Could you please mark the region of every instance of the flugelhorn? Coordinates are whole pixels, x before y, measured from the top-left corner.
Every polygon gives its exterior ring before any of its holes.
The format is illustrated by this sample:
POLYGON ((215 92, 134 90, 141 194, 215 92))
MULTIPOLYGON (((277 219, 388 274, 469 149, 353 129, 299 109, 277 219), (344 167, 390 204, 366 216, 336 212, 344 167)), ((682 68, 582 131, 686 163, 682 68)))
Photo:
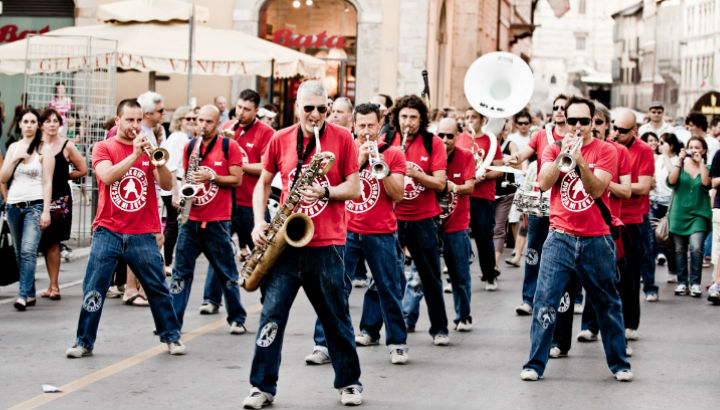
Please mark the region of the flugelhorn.
MULTIPOLYGON (((166 149, 159 147, 155 147, 151 150, 146 147, 143 150, 150 159, 151 163, 156 167, 160 167, 166 164, 169 157, 169 153, 166 149)), ((133 131, 137 138, 138 134, 137 131, 133 130, 133 131)), ((152 147, 152 142, 150 142, 150 143, 152 147)))
POLYGON ((575 169, 576 165, 576 161, 574 157, 574 153, 581 148, 583 143, 583 139, 580 135, 580 131, 577 131, 573 138, 575 139, 570 146, 563 151, 559 153, 555 161, 555 165, 560 172, 567 173, 575 169))
POLYGON ((389 168, 387 164, 381 159, 378 147, 377 141, 371 141, 371 148, 369 158, 368 160, 371 174, 374 178, 379 180, 383 179, 389 175, 389 168))

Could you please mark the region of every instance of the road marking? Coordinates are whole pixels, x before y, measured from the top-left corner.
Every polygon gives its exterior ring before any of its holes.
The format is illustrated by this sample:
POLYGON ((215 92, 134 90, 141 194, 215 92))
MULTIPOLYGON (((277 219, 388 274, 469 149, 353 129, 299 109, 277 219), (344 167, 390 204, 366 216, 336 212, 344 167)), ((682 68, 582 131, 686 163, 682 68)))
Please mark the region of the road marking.
MULTIPOLYGON (((128 369, 153 357, 163 353, 167 354, 167 347, 163 344, 161 344, 146 350, 142 352, 72 381, 60 387, 61 392, 57 393, 44 393, 7 409, 8 410, 27 410, 34 409, 66 396, 89 385, 104 379, 128 369)), ((193 330, 189 333, 183 334, 182 341, 185 343, 199 336, 201 336, 227 324, 226 319, 222 318, 193 330)), ((247 314, 257 313, 262 309, 262 304, 256 304, 247 309, 247 314)))

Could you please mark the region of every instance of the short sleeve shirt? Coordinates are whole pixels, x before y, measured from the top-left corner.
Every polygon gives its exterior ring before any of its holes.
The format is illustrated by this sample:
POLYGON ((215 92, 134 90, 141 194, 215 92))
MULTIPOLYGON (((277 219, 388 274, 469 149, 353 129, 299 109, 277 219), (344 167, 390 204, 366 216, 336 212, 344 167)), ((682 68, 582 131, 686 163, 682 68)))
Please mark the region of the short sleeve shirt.
MULTIPOLYGON (((533 149, 536 153, 537 157, 537 173, 538 175, 542 167, 543 157, 543 153, 545 149, 549 144, 547 136, 545 129, 541 129, 531 137, 528 146, 533 149)), ((556 133, 556 127, 552 127, 553 138, 553 142, 560 140, 564 137, 556 133)))
MULTIPOLYGON (((470 197, 487 199, 493 201, 495 200, 496 186, 496 181, 487 179, 480 182, 476 182, 474 190, 470 196, 470 197)), ((491 143, 490 139, 487 135, 483 135, 476 138, 474 142, 485 155, 489 155, 490 143, 491 143)), ((502 159, 502 153, 500 149, 500 144, 497 144, 493 156, 493 160, 502 159)))
MULTIPOLYGON (((236 131, 234 139, 238 144, 244 164, 249 164, 260 163, 261 159, 274 132, 272 128, 261 121, 255 120, 251 127, 245 132, 241 126, 236 131)), ((240 187, 236 189, 236 204, 241 206, 252 207, 252 197, 255 186, 260 176, 245 173, 240 187)))
MULTIPOLYGON (((447 213, 442 213, 440 216, 444 232, 450 233, 469 229, 470 217, 470 213, 469 196, 449 192, 448 208, 447 213)), ((458 185, 462 185, 466 181, 474 178, 475 174, 475 166, 473 156, 471 152, 465 149, 456 147, 452 156, 452 160, 448 163, 447 172, 448 180, 458 185)))
MULTIPOLYGON (((628 147, 629 161, 631 165, 631 183, 637 183, 640 176, 648 176, 652 177, 654 174, 654 156, 650 146, 636 137, 628 147)), ((621 216, 622 222, 626 224, 635 224, 643 222, 643 215, 649 214, 649 195, 637 195, 633 194, 630 198, 622 201, 621 216)))
MULTIPOLYGON (((616 149, 618 157, 618 171, 613 175, 612 182, 619 183, 620 176, 631 175, 631 167, 629 161, 629 154, 627 148, 624 146, 615 142, 608 142, 616 149)), ((612 215, 618 218, 621 217, 622 198, 615 197, 614 195, 610 194, 610 210, 612 215)))
MULTIPOLYGON (((425 219, 439 215, 441 211, 434 191, 425 187, 418 181, 406 175, 404 182, 404 199, 398 203, 395 209, 398 219, 411 221, 425 219)), ((432 136, 432 156, 427 152, 423 143, 422 137, 418 136, 409 143, 405 153, 407 165, 431 176, 434 171, 445 170, 447 166, 445 144, 436 136, 432 136)))

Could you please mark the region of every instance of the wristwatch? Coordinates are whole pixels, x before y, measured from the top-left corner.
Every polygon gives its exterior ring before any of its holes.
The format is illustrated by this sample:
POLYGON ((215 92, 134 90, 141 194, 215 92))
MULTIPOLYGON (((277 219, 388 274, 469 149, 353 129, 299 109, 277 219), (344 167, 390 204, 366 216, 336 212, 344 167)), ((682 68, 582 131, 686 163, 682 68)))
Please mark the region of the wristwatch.
POLYGON ((324 187, 324 192, 323 199, 329 200, 329 189, 326 185, 326 187, 324 187))

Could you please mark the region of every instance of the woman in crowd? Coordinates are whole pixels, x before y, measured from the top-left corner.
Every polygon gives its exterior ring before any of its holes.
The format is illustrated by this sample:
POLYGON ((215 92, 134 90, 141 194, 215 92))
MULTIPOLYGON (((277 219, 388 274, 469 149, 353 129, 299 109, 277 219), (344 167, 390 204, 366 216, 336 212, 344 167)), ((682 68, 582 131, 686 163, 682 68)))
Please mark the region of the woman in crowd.
POLYGON ((659 155, 659 140, 657 135, 653 132, 646 132, 642 135, 640 136, 641 140, 645 142, 652 148, 653 152, 656 156, 659 155))
POLYGON ((687 295, 688 293, 694 297, 700 297, 702 293, 700 285, 703 259, 703 244, 708 231, 710 231, 712 218, 710 200, 708 193, 711 187, 711 182, 706 163, 707 144, 704 139, 697 137, 692 137, 688 140, 687 149, 680 152, 678 162, 673 168, 667 179, 668 185, 675 191, 669 211, 669 230, 672 235, 675 244, 678 284, 675 290, 675 295, 687 295), (687 270, 688 250, 688 244, 690 249, 690 266, 687 270))
MULTIPOLYGON (((655 157, 655 164, 654 185, 649 195, 650 205, 650 217, 654 219, 659 219, 665 216, 669 207, 673 191, 667 184, 667 178, 675 166, 678 162, 678 155, 681 151, 683 147, 677 138, 673 133, 665 133, 660 136, 658 147, 660 154, 655 157)), ((676 272, 676 265, 674 248, 667 248, 660 245, 655 241, 654 235, 652 235, 652 252, 653 257, 657 258, 659 264, 663 265, 666 261, 668 265, 668 283, 674 283, 677 281, 676 272)))
POLYGON ((42 134, 43 144, 54 158, 54 168, 52 172, 52 191, 50 211, 51 215, 51 222, 49 227, 44 230, 39 246, 39 250, 44 253, 50 282, 49 288, 40 295, 57 301, 61 298, 58 281, 61 256, 60 243, 70 238, 72 223, 72 198, 69 180, 82 177, 87 173, 87 166, 85 160, 71 140, 59 134, 62 123, 62 118, 59 112, 54 108, 49 107, 44 110, 40 117, 40 127, 42 134), (72 172, 68 171, 71 163, 75 168, 72 172))
POLYGON ((60 134, 65 136, 67 131, 67 113, 72 109, 73 103, 71 98, 66 95, 66 84, 62 81, 55 82, 55 90, 54 97, 50 99, 48 106, 55 109, 59 114, 61 118, 61 123, 60 134))
POLYGON ((51 223, 50 210, 52 187, 52 173, 55 164, 53 154, 47 145, 42 144, 42 136, 39 128, 40 116, 36 110, 30 108, 21 111, 19 121, 22 138, 10 145, 0 173, 0 182, 8 186, 6 211, 20 274, 18 296, 14 304, 15 308, 20 311, 36 304, 35 277, 37 252, 42 230, 51 223))

